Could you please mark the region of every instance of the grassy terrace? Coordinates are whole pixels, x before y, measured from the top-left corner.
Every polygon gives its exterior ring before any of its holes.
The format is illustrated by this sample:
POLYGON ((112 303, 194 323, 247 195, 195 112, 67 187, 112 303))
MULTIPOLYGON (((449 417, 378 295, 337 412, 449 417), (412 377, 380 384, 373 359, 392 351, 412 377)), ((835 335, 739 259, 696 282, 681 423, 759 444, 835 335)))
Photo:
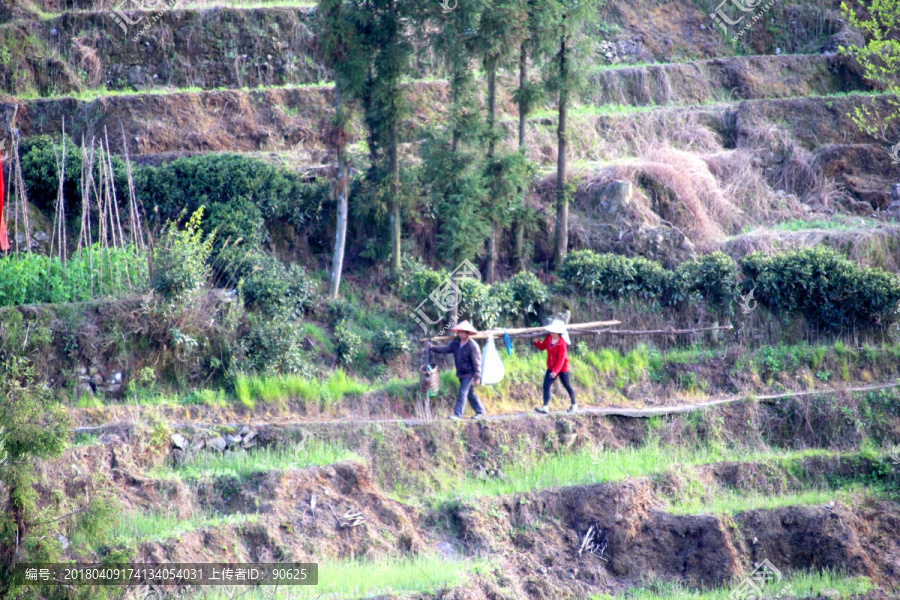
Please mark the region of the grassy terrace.
MULTIPOLYGON (((850 597, 876 588, 867 577, 850 577, 832 572, 827 571, 812 573, 797 572, 786 576, 780 583, 771 582, 764 588, 765 597, 819 597, 837 599, 850 597), (786 585, 787 589, 781 594, 786 585)), ((591 596, 591 600, 726 600, 739 584, 737 581, 733 586, 707 590, 696 590, 677 583, 660 582, 641 588, 634 588, 617 597, 606 594, 591 596)))
POLYGON ((187 517, 180 516, 172 512, 150 511, 134 511, 124 513, 119 516, 117 525, 113 531, 114 537, 128 540, 138 543, 155 541, 160 542, 198 529, 223 527, 226 526, 259 521, 260 515, 243 513, 224 515, 206 514, 187 517))
MULTIPOLYGON (((218 388, 177 393, 161 393, 157 390, 144 390, 125 399, 121 403, 150 407, 177 406, 204 406, 221 409, 236 405, 252 408, 258 405, 285 407, 288 401, 299 401, 322 410, 322 417, 337 410, 342 403, 367 393, 382 393, 397 399, 414 400, 418 386, 418 378, 364 379, 337 369, 320 380, 296 375, 237 377, 231 390, 218 388)), ((614 349, 590 350, 579 344, 573 347, 570 355, 574 384, 581 394, 582 405, 640 405, 623 394, 625 388, 636 383, 657 385, 661 392, 691 401, 725 395, 709 388, 709 382, 692 372, 671 378, 668 367, 679 365, 701 365, 709 360, 724 358, 725 350, 700 346, 676 348, 664 353, 642 345, 625 354, 614 349), (595 390, 604 390, 601 395, 588 395, 595 390)), ((808 390, 835 383, 857 381, 865 370, 869 381, 894 380, 898 375, 896 364, 900 354, 900 344, 868 345, 858 349, 839 341, 832 344, 802 344, 771 346, 750 351, 737 359, 734 375, 750 373, 768 388, 744 392, 782 391, 786 388, 777 380, 781 374, 803 371, 807 375, 798 382, 808 390)), ((530 411, 538 398, 546 363, 545 354, 520 349, 511 356, 502 356, 507 375, 497 386, 480 388, 494 414, 530 411)), ((102 396, 69 399, 70 404, 81 408, 94 409, 119 404, 102 396)), ((457 384, 452 368, 441 371, 441 399, 454 397, 457 384)))
MULTIPOLYGON (((741 447, 722 448, 702 447, 687 449, 667 446, 655 439, 642 447, 617 450, 585 449, 574 453, 554 455, 532 464, 513 463, 504 468, 504 477, 496 479, 483 479, 467 475, 457 479, 445 481, 441 491, 432 497, 435 502, 472 499, 480 497, 513 494, 558 487, 614 482, 629 478, 661 474, 676 466, 688 467, 727 461, 755 462, 778 461, 783 462, 818 456, 837 456, 833 452, 817 449, 790 451, 773 449, 757 450, 741 447)), ((695 506, 686 505, 686 510, 695 506)))
MULTIPOLYGON (((330 88, 333 84, 329 82, 321 83, 270 85, 266 86, 235 88, 217 88, 207 89, 196 87, 171 88, 167 87, 151 88, 144 90, 109 90, 104 87, 89 89, 76 93, 69 93, 52 96, 26 95, 18 96, 23 100, 38 100, 49 101, 68 98, 85 101, 89 101, 104 97, 138 96, 145 95, 163 95, 187 93, 208 93, 229 91, 254 92, 262 92, 268 90, 330 88)), ((587 117, 648 112, 663 108, 684 108, 707 107, 735 104, 735 102, 722 99, 696 105, 686 104, 670 104, 662 105, 654 104, 637 106, 616 104, 601 105, 581 104, 570 108, 570 117, 587 117)), ((874 97, 879 96, 889 96, 893 94, 875 91, 849 91, 823 95, 810 95, 803 98, 840 98, 858 96, 874 97)), ((557 114, 555 109, 549 108, 534 110, 528 117, 533 119, 554 118, 557 114)), ((433 77, 418 79, 409 79, 406 83, 415 84, 445 83, 444 79, 433 77)), ((773 98, 750 100, 750 102, 783 99, 773 98)))
POLYGON ((315 466, 323 466, 347 460, 362 460, 358 455, 344 448, 314 440, 310 440, 290 448, 270 448, 258 449, 248 452, 231 452, 223 454, 203 453, 194 454, 188 461, 177 466, 168 466, 156 468, 149 473, 151 476, 163 479, 206 479, 226 476, 242 478, 255 474, 288 469, 297 469, 315 466))
POLYGON ((711 499, 704 499, 698 496, 679 499, 671 504, 668 511, 677 514, 719 514, 730 515, 749 510, 770 510, 792 506, 819 505, 835 501, 840 501, 849 504, 875 492, 869 488, 859 485, 851 485, 846 488, 828 489, 812 489, 782 494, 768 494, 756 492, 726 490, 719 492, 711 499))
MULTIPOLYGON (((320 560, 318 575, 319 584, 315 586, 298 586, 249 590, 239 597, 249 600, 327 600, 368 598, 390 594, 430 593, 463 585, 469 577, 484 572, 492 567, 492 563, 484 560, 450 559, 440 555, 429 554, 420 556, 415 559, 364 561, 341 560, 337 561, 320 560)), ((199 600, 229 600, 233 598, 220 588, 205 587, 199 600)))

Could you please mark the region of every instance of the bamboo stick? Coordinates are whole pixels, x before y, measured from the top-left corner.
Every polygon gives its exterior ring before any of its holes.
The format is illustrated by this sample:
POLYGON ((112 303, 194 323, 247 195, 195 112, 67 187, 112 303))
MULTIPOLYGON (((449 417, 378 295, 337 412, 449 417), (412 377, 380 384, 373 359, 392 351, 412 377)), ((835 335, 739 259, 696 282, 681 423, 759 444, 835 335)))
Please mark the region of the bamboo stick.
MULTIPOLYGON (((681 335, 692 334, 706 331, 727 330, 733 330, 733 325, 716 326, 675 330, 671 328, 656 330, 628 330, 598 329, 597 326, 619 324, 619 321, 609 321, 605 322, 570 325, 566 327, 570 336, 599 334, 622 335, 681 335)), ((519 338, 539 337, 547 333, 544 327, 537 328, 517 329, 505 330, 511 339, 519 338)), ((503 329, 491 329, 469 337, 478 340, 486 339, 489 332, 497 338, 503 334, 503 329)), ((444 341, 454 339, 455 336, 441 336, 431 338, 423 338, 419 341, 425 341, 429 339, 433 341, 444 341)))
POLYGON ((724 326, 716 326, 678 330, 671 328, 656 330, 598 330, 586 331, 585 333, 601 334, 606 333, 613 335, 650 335, 654 334, 675 335, 681 335, 697 333, 706 331, 725 330, 729 330, 733 329, 733 325, 726 325, 724 326))
MULTIPOLYGON (((593 333, 598 328, 621 324, 620 321, 612 320, 569 325, 568 324, 567 330, 570 335, 577 335, 593 333)), ((518 338, 539 337, 547 334, 546 327, 535 327, 531 328, 506 329, 505 332, 511 338, 518 338)), ((487 339, 489 333, 494 336, 502 336, 505 331, 501 328, 494 328, 470 336, 471 339, 482 340, 487 339)), ((433 340, 431 341, 443 341, 455 339, 455 335, 448 336, 439 336, 428 338, 423 338, 419 341, 433 340)))

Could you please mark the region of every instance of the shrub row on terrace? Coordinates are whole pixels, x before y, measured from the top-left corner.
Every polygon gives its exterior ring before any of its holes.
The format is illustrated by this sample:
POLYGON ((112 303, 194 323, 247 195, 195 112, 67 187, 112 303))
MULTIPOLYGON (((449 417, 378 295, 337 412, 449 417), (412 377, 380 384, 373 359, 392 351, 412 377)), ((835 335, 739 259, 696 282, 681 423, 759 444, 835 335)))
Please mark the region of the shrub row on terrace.
POLYGON ((712 308, 732 313, 741 296, 754 291, 754 300, 777 314, 801 314, 816 325, 832 329, 886 326, 896 321, 900 302, 900 277, 885 270, 863 267, 826 247, 816 247, 770 255, 754 252, 737 263, 723 253, 711 253, 683 263, 674 269, 666 269, 658 263, 642 258, 631 258, 610 254, 600 254, 587 250, 572 252, 559 269, 561 291, 571 294, 588 294, 602 301, 613 302, 638 299, 662 306, 676 306, 685 302, 704 301, 712 308))

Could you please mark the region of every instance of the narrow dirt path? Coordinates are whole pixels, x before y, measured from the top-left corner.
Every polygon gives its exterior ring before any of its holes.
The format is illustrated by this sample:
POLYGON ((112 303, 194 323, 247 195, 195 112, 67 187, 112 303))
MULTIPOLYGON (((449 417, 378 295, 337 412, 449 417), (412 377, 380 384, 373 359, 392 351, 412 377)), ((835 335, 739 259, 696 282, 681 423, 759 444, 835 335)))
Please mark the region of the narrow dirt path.
MULTIPOLYGON (((584 407, 577 410, 573 415, 586 415, 617 416, 631 418, 646 418, 691 412, 724 405, 745 402, 770 402, 796 397, 812 396, 843 393, 856 393, 900 387, 900 382, 866 385, 865 386, 782 393, 757 396, 737 396, 708 400, 703 402, 657 407, 635 408, 600 407, 584 407)), ((347 425, 423 425, 444 420, 444 416, 428 419, 421 418, 403 419, 359 419, 347 418, 317 421, 289 421, 274 423, 262 422, 249 424, 257 427, 267 425, 276 425, 284 427, 321 427, 347 425)), ((532 411, 494 415, 487 415, 477 422, 495 422, 529 418, 546 418, 553 415, 568 414, 563 410, 544 415, 532 411)), ((246 423, 211 423, 194 422, 190 423, 170 423, 173 429, 242 425, 246 423)), ((103 425, 74 428, 74 434, 89 434, 101 432, 113 423, 103 425)), ((473 419, 464 419, 460 422, 470 421, 473 419)))

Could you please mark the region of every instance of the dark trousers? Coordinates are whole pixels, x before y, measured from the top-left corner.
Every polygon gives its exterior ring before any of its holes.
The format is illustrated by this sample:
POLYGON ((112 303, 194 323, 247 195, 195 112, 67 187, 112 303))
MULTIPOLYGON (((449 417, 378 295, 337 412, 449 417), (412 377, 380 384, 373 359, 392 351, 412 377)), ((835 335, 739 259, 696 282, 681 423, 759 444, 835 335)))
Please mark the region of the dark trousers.
POLYGON ((556 378, 551 378, 551 371, 547 369, 543 383, 543 398, 544 406, 548 405, 550 401, 551 387, 555 380, 559 379, 570 397, 572 405, 576 403, 576 395, 570 380, 570 372, 562 372, 558 373, 556 378))
POLYGON ((462 417, 465 404, 467 398, 474 411, 478 414, 483 414, 486 410, 474 392, 473 377, 464 377, 460 379, 460 383, 457 402, 454 410, 454 414, 462 417))

